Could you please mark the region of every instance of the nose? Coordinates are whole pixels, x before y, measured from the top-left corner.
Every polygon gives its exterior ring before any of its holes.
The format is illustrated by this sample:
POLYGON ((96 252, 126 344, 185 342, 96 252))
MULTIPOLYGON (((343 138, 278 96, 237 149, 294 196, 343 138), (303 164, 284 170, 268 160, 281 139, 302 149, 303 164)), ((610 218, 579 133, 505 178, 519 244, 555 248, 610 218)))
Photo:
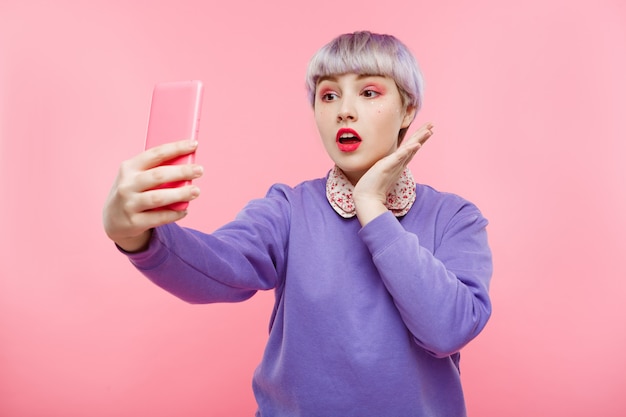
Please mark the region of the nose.
POLYGON ((357 112, 353 102, 349 99, 343 98, 341 102, 337 116, 337 122, 341 123, 347 121, 357 121, 357 112))

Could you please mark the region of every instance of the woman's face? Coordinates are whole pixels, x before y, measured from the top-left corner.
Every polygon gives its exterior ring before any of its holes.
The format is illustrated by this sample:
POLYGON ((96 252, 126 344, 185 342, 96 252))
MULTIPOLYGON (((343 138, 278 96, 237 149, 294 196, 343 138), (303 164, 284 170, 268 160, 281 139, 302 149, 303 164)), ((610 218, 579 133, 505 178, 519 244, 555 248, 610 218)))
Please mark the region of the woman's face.
POLYGON ((340 75, 323 78, 317 84, 314 107, 316 124, 327 152, 336 165, 343 171, 354 185, 366 171, 379 160, 395 151, 398 145, 398 136, 400 129, 409 127, 414 115, 414 108, 404 109, 400 93, 393 79, 386 77, 348 73, 340 75))

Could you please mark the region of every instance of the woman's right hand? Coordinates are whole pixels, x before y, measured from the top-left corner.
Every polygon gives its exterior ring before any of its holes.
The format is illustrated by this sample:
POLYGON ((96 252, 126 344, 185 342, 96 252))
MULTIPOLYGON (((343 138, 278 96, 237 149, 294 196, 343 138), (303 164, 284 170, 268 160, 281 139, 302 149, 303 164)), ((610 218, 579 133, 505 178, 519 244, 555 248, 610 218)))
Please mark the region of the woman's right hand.
POLYGON ((198 198, 200 191, 196 185, 187 185, 175 188, 154 189, 162 184, 199 178, 203 172, 202 166, 196 164, 174 165, 160 165, 174 158, 194 152, 197 147, 197 142, 185 140, 166 144, 149 149, 122 163, 103 210, 103 224, 107 236, 123 249, 129 252, 139 251, 147 246, 154 227, 180 220, 186 216, 187 210, 179 211, 159 208, 172 203, 189 201, 198 198))

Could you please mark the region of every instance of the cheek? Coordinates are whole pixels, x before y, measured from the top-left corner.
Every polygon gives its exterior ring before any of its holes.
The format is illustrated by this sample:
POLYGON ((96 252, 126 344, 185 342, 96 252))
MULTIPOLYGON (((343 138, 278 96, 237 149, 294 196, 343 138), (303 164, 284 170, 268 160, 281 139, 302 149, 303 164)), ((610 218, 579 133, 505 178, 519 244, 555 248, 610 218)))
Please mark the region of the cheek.
POLYGON ((324 116, 324 112, 316 109, 314 114, 314 118, 317 126, 319 127, 320 129, 323 123, 324 116))
POLYGON ((379 128, 384 130, 391 129, 396 130, 396 127, 400 125, 402 120, 402 113, 400 109, 383 104, 376 104, 374 110, 373 116, 375 116, 376 122, 379 128))
POLYGON ((332 117, 331 112, 326 109, 319 109, 321 110, 316 110, 315 114, 315 118, 316 122, 319 126, 324 125, 330 125, 334 122, 334 118, 332 117))
POLYGON ((333 128, 333 124, 328 120, 329 113, 322 110, 316 110, 315 115, 315 120, 318 131, 320 135, 323 140, 327 140, 330 135, 334 134, 333 128))
POLYGON ((380 119, 385 119, 398 118, 400 114, 401 110, 394 106, 389 105, 389 103, 378 102, 374 102, 372 105, 372 110, 376 116, 380 119))

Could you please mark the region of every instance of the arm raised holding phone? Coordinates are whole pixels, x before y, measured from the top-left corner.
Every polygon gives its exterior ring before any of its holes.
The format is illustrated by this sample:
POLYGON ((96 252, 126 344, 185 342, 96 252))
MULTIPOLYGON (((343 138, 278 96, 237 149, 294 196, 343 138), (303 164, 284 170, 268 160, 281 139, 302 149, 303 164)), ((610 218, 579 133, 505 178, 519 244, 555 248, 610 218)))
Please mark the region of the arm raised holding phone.
POLYGON ((109 238, 124 250, 130 252, 139 251, 147 245, 154 227, 180 220, 186 216, 187 210, 174 210, 162 207, 179 202, 188 202, 198 197, 200 193, 199 187, 189 183, 180 187, 170 188, 157 188, 164 184, 182 181, 190 181, 200 177, 204 171, 198 164, 163 165, 164 162, 195 152, 198 145, 197 141, 183 140, 151 148, 122 163, 103 210, 103 218, 104 228, 109 238))
POLYGON ((202 102, 203 86, 201 81, 196 80, 156 83, 153 91, 144 152, 122 163, 117 177, 103 210, 103 222, 106 233, 118 246, 129 252, 138 251, 146 247, 154 227, 179 220, 186 216, 188 203, 199 195, 199 188, 190 184, 192 180, 202 175, 202 167, 194 164, 202 102))

